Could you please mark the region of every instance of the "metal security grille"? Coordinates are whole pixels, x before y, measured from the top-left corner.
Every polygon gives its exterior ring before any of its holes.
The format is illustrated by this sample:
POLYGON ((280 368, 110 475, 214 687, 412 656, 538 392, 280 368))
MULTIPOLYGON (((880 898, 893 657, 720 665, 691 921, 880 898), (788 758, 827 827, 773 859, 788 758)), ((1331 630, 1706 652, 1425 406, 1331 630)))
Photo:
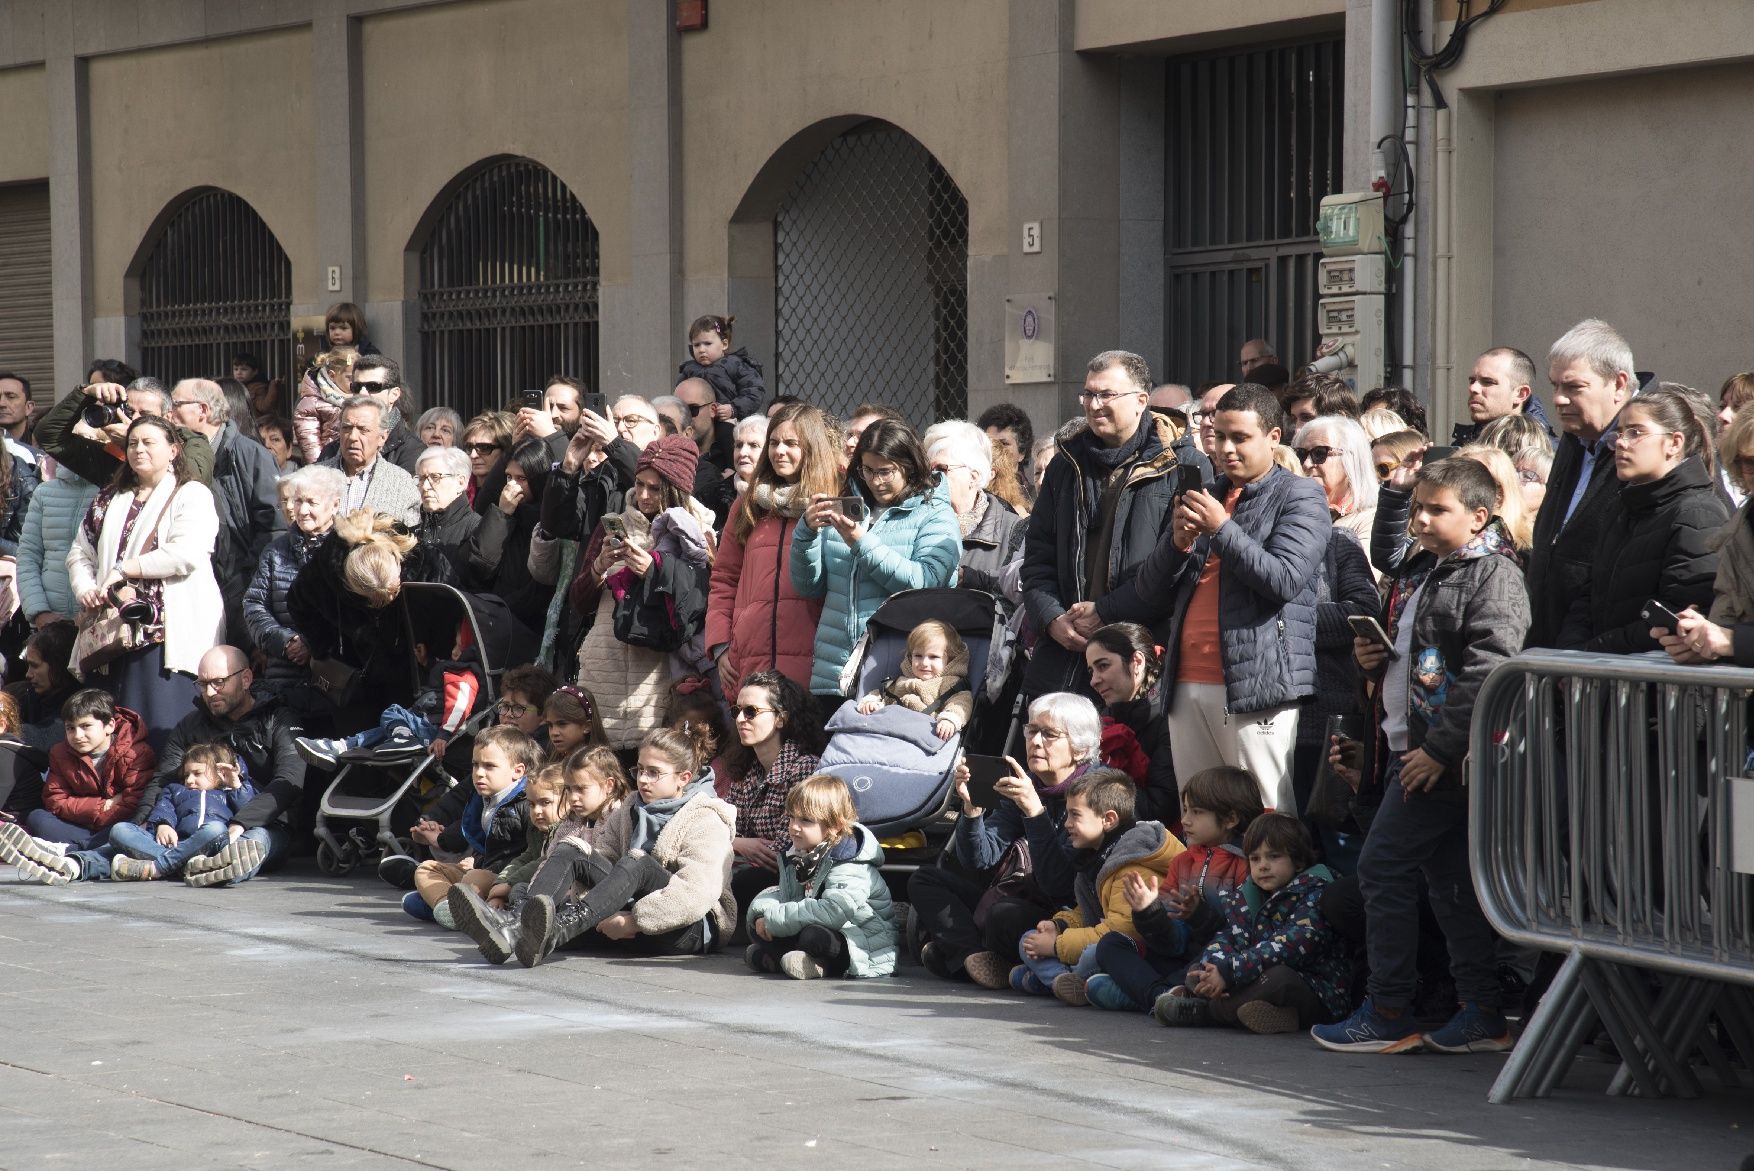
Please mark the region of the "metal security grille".
POLYGON ((1342 41, 1338 39, 1175 60, 1168 65, 1167 223, 1169 376, 1188 383, 1234 379, 1240 344, 1252 337, 1268 337, 1288 366, 1309 362, 1316 342, 1316 275, 1320 249, 1314 226, 1321 199, 1339 188, 1342 162, 1343 74, 1342 41))
POLYGON ((293 354, 289 319, 291 263, 269 227, 244 200, 228 191, 210 190, 194 197, 169 219, 140 274, 141 370, 169 384, 184 377, 229 377, 232 355, 241 350, 259 355, 270 377, 289 379, 293 354))
POLYGON ((798 395, 838 413, 866 400, 891 404, 918 425, 966 414, 968 381, 967 275, 968 201, 944 169, 916 139, 891 125, 872 121, 839 135, 797 177, 775 218, 775 391, 798 395))
POLYGON ((531 160, 513 159, 489 165, 458 188, 420 252, 419 318, 423 405, 449 405, 467 417, 482 410, 500 408, 521 389, 540 388, 551 374, 566 373, 596 384, 599 340, 599 234, 581 203, 556 175, 531 160))
POLYGON ((47 404, 54 400, 51 247, 48 183, 0 186, 0 367, 29 380, 36 403, 47 404))

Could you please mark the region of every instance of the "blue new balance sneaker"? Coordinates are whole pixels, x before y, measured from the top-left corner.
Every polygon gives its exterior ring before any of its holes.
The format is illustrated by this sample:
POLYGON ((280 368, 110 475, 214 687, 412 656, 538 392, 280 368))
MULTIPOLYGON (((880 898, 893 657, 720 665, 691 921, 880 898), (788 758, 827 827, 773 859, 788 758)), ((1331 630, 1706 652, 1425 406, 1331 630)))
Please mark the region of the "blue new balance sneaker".
POLYGON ((1438 1030, 1424 1034, 1423 1043, 1426 1048, 1445 1053, 1496 1053, 1510 1050, 1515 1044, 1507 1021, 1500 1011, 1464 1002, 1459 1012, 1438 1030))
POLYGON ((1313 1026, 1310 1031, 1312 1038, 1324 1048, 1337 1052, 1410 1053, 1419 1051, 1424 1041, 1417 1024, 1411 1014, 1405 1012, 1401 1018, 1390 1019, 1378 1013, 1369 998, 1347 1020, 1334 1024, 1313 1026))
POLYGON ((1017 963, 1009 972, 1009 985, 1013 991, 1028 995, 1043 996, 1051 995, 1051 990, 1027 965, 1017 963))
POLYGON ((435 912, 425 901, 418 891, 409 891, 402 897, 401 904, 405 912, 417 919, 430 922, 435 921, 435 912))
POLYGON ((1142 1006, 1135 1001, 1107 973, 1099 973, 1090 977, 1085 986, 1085 992, 1090 1004, 1109 1010, 1139 1013, 1143 1011, 1142 1006))

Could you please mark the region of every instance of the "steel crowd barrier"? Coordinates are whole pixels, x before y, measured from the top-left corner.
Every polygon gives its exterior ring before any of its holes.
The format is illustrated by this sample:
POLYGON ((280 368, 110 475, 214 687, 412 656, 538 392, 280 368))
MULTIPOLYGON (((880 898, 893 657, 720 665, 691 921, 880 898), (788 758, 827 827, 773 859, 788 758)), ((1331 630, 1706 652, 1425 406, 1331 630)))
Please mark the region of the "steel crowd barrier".
POLYGON ((1754 670, 1676 664, 1663 655, 1614 656, 1531 651, 1499 666, 1483 685, 1474 710, 1469 768, 1472 872, 1480 903, 1496 930, 1514 942, 1566 957, 1488 1097, 1494 1102, 1550 1095, 1597 1028, 1605 1029, 1622 1061, 1608 1092, 1698 1096, 1697 1057, 1728 1087, 1743 1084, 1725 1046, 1733 1046, 1746 1072, 1754 1050, 1754 780, 1747 780, 1749 709, 1754 670))

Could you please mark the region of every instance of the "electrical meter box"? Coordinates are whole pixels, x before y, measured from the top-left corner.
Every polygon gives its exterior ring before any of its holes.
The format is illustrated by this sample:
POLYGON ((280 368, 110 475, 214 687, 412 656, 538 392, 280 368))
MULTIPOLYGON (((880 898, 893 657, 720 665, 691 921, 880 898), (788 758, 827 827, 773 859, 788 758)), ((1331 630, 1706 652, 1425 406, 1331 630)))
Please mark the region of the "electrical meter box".
POLYGON ((1372 192, 1332 194, 1323 198, 1317 220, 1317 231, 1325 256, 1330 257, 1382 254, 1385 249, 1385 225, 1382 196, 1372 192))
POLYGON ((1341 257, 1324 257, 1318 263, 1318 295, 1323 297, 1386 292, 1386 257, 1380 254, 1341 257))
POLYGON ((1348 361, 1346 368, 1333 370, 1356 389, 1361 378, 1367 387, 1379 385, 1385 374, 1385 297, 1378 292, 1348 296, 1325 297, 1319 302, 1317 324, 1322 339, 1319 354, 1323 356, 1342 352, 1348 361))

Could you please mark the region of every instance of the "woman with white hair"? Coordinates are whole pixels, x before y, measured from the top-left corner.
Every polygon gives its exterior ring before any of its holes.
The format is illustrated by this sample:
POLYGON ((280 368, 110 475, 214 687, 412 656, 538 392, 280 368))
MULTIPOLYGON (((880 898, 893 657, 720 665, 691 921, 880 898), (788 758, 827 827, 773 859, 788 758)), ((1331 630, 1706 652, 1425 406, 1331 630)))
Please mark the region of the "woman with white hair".
POLYGON ((960 528, 962 543, 960 586, 1000 594, 1000 574, 1021 543, 1023 531, 1017 511, 987 490, 993 478, 992 442, 984 430, 964 420, 949 420, 932 425, 922 439, 932 469, 941 474, 960 528))
POLYGON ((295 578, 333 526, 345 486, 345 475, 338 468, 310 464, 278 480, 279 502, 290 527, 270 541, 243 596, 242 615, 254 643, 267 659, 266 669, 257 681, 271 693, 286 698, 312 680, 309 672, 310 650, 295 628, 287 599, 295 578))
POLYGON ((415 481, 420 500, 420 518, 415 532, 421 543, 443 554, 456 576, 460 577, 466 560, 466 549, 482 518, 472 507, 467 492, 473 472, 471 457, 464 449, 447 445, 434 445, 424 449, 417 458, 415 481))
POLYGON ((923 866, 910 878, 907 891, 927 941, 920 958, 927 970, 942 978, 955 978, 959 972, 982 987, 997 990, 1010 985, 1023 934, 1073 900, 1074 853, 1064 829, 1067 790, 1077 778, 1099 765, 1102 732, 1101 717, 1089 698, 1065 692, 1043 694, 1030 704, 1024 731, 1025 765, 1008 758, 1013 774, 997 782, 998 806, 990 810, 977 807, 971 798, 967 762, 957 767, 955 783, 962 814, 953 830, 952 847, 958 868, 923 866), (1019 889, 1005 860, 1018 854, 1018 846, 1026 846, 1031 867, 1030 880, 1019 889), (989 886, 966 875, 995 874, 996 897, 982 907, 989 886))
POLYGON ((1368 555, 1378 499, 1379 481, 1374 470, 1370 439, 1358 422, 1342 416, 1330 415, 1310 419, 1296 431, 1293 444, 1305 475, 1322 483, 1334 526, 1352 532, 1368 555))
POLYGON ((738 495, 744 493, 754 481, 755 472, 766 444, 769 418, 766 414, 755 414, 738 421, 733 430, 733 458, 734 486, 738 495))

